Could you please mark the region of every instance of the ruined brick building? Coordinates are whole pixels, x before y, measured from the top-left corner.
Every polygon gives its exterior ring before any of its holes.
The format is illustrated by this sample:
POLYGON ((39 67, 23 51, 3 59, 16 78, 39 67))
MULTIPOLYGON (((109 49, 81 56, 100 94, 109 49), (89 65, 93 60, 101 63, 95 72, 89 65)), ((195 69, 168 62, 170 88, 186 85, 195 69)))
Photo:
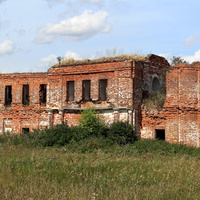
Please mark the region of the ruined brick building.
POLYGON ((91 107, 102 115, 108 124, 119 120, 127 121, 136 127, 136 131, 143 138, 160 138, 173 143, 182 143, 195 146, 199 146, 199 125, 198 121, 199 111, 199 64, 195 63, 191 65, 179 65, 168 71, 167 76, 163 75, 169 69, 169 64, 164 58, 151 54, 146 57, 136 56, 125 56, 93 60, 89 61, 87 60, 65 63, 53 66, 46 73, 24 73, 2 74, 0 76, 0 133, 9 131, 13 133, 20 133, 24 131, 33 131, 33 129, 41 129, 65 122, 69 125, 77 125, 82 110, 88 107, 91 107), (146 110, 142 104, 145 95, 155 91, 159 91, 166 86, 166 101, 162 110, 146 110))
POLYGON ((143 110, 142 115, 141 134, 142 138, 149 138, 162 137, 167 141, 171 143, 180 143, 192 146, 200 147, 200 114, 199 110, 200 102, 200 62, 197 62, 190 65, 186 64, 180 64, 176 66, 169 70, 166 76, 166 100, 164 106, 162 110, 147 111, 143 110))

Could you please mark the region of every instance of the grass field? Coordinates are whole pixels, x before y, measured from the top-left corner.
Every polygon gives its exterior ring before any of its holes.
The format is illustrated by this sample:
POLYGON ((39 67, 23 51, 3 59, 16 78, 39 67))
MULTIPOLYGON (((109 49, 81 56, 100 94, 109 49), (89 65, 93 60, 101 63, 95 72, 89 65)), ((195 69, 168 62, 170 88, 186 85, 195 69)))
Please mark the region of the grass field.
POLYGON ((139 141, 137 145, 136 144, 123 146, 113 146, 109 148, 98 148, 92 151, 80 152, 77 146, 76 150, 70 151, 71 146, 59 148, 27 148, 20 145, 16 146, 8 143, 0 144, 0 199, 27 199, 31 200, 40 199, 59 199, 88 200, 93 199, 110 200, 121 199, 119 200, 146 199, 200 199, 200 157, 198 149, 191 148, 187 148, 187 154, 183 151, 176 152, 176 146, 165 144, 165 151, 159 147, 153 148, 145 148, 145 146, 161 146, 162 144, 156 141, 152 142, 148 141, 144 142, 139 141))

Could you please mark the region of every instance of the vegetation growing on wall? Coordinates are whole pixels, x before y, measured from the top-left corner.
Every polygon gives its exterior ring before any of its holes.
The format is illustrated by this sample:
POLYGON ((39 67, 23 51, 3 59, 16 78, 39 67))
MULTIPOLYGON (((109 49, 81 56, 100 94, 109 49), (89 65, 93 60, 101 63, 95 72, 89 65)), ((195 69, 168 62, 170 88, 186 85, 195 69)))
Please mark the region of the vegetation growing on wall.
MULTIPOLYGON (((145 96, 149 96, 143 100, 143 104, 145 109, 150 111, 151 110, 156 110, 154 109, 160 110, 163 106, 165 102, 166 96, 166 88, 163 87, 161 90, 157 91, 153 91, 149 94, 145 96)), ((175 65, 183 63, 186 64, 188 64, 189 63, 182 58, 178 56, 173 56, 171 59, 171 66, 168 67, 163 69, 162 70, 160 73, 160 78, 166 77, 167 72, 175 66, 175 65)))
POLYGON ((59 60, 61 61, 53 66, 54 67, 58 67, 60 65, 70 65, 87 64, 91 63, 106 62, 118 60, 137 60, 148 61, 148 59, 146 57, 138 55, 118 55, 120 56, 110 57, 102 57, 95 59, 87 59, 75 60, 72 58, 64 60, 59 60))
POLYGON ((149 95, 149 97, 143 100, 143 104, 145 109, 148 110, 156 110, 154 109, 160 110, 163 106, 165 102, 166 97, 165 88, 161 88, 163 89, 160 91, 152 91, 149 95))
POLYGON ((106 49, 105 52, 96 52, 96 53, 93 58, 83 58, 78 60, 71 58, 65 59, 65 58, 60 56, 58 57, 57 58, 58 63, 57 63, 53 66, 56 67, 62 65, 72 65, 83 64, 103 62, 107 62, 117 60, 137 60, 148 61, 148 57, 147 59, 146 56, 141 53, 143 52, 139 51, 134 53, 129 53, 125 54, 123 49, 118 49, 114 48, 112 49, 106 49))

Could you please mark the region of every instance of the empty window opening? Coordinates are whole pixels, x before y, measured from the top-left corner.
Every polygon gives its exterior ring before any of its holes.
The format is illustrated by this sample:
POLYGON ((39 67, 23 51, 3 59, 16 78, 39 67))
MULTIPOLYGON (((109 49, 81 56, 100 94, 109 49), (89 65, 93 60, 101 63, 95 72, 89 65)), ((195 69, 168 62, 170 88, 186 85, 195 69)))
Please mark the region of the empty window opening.
POLYGON ((106 101, 107 99, 107 79, 101 79, 103 80, 99 80, 99 100, 106 101))
POLYGON ((5 105, 7 106, 11 105, 12 101, 12 86, 6 86, 5 89, 5 105))
POLYGON ((29 85, 23 85, 23 89, 22 100, 22 104, 25 105, 29 105, 29 85))
POLYGON ((160 82, 157 77, 154 77, 152 84, 152 90, 154 91, 158 91, 160 88, 160 82))
POLYGON ((157 139, 165 141, 165 129, 156 129, 155 132, 156 136, 155 134, 156 138, 157 139))
POLYGON ((90 100, 90 80, 84 80, 82 86, 82 96, 83 100, 88 101, 90 100))
POLYGON ((30 128, 22 128, 22 133, 24 133, 25 134, 30 132, 29 129, 30 128))
POLYGON ((47 85, 45 84, 41 84, 40 87, 40 104, 46 104, 46 100, 47 90, 47 85))
POLYGON ((67 101, 74 101, 74 81, 67 81, 67 101))

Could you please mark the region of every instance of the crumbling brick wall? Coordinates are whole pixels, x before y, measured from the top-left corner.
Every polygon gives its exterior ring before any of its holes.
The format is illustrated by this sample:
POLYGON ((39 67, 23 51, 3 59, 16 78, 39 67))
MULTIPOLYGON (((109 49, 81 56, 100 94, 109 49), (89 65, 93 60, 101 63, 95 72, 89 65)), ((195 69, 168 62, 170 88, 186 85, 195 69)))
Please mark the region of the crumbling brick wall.
POLYGON ((161 85, 165 85, 165 80, 160 77, 161 71, 168 66, 167 61, 163 58, 153 55, 141 59, 123 58, 119 59, 115 58, 102 61, 100 60, 59 65, 51 67, 46 73, 28 73, 0 74, 0 133, 7 131, 11 131, 14 133, 20 133, 23 131, 33 131, 33 129, 41 129, 55 125, 64 122, 68 123, 69 126, 78 124, 81 111, 87 107, 91 107, 99 113, 105 120, 109 124, 117 120, 127 121, 131 124, 136 125, 139 135, 142 122, 142 113, 141 106, 143 98, 143 91, 144 83, 150 87, 148 93, 152 91, 152 80, 155 76, 159 78, 161 85))
POLYGON ((185 64, 181 64, 174 67, 167 73, 166 90, 166 101, 163 109, 157 114, 155 113, 159 111, 153 111, 150 113, 143 112, 142 125, 142 129, 141 134, 142 138, 156 138, 156 129, 159 129, 159 122, 162 126, 161 129, 165 130, 165 140, 171 143, 181 143, 186 145, 199 147, 199 84, 199 77, 200 73, 199 69, 200 63, 194 63, 190 65, 185 64))
POLYGON ((23 73, 21 74, 17 73, 14 74, 1 74, 0 79, 0 94, 1 92, 0 99, 0 133, 7 130, 11 130, 15 133, 21 133, 23 128, 29 128, 31 132, 33 129, 40 128, 44 128, 49 125, 46 123, 47 113, 45 106, 40 104, 40 96, 39 98, 40 90, 40 84, 47 84, 47 73, 23 73), (22 103, 23 89, 23 85, 29 85, 29 105, 23 105, 22 103), (12 93, 12 101, 10 105, 6 105, 6 92, 5 90, 6 86, 10 86, 12 93), (10 124, 7 123, 10 121, 10 124))

